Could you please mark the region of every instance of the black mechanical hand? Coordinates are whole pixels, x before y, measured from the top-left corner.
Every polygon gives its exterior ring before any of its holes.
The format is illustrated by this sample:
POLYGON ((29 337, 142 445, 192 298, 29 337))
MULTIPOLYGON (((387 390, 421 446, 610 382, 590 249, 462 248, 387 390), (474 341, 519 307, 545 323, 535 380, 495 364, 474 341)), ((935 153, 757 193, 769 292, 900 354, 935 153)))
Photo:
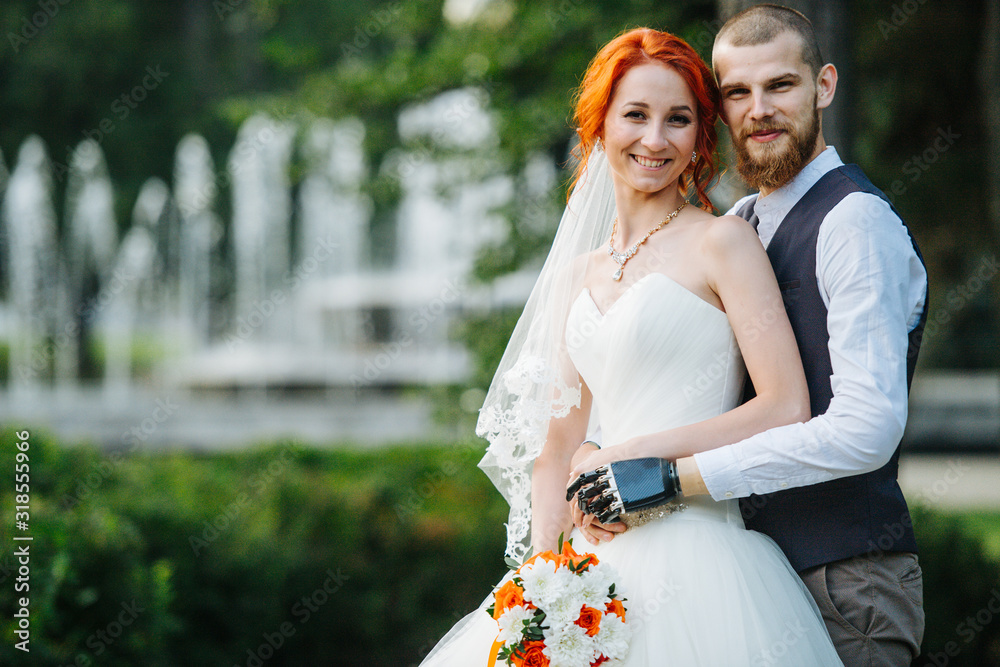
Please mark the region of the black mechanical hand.
POLYGON ((591 485, 601 477, 608 470, 607 466, 602 466, 592 471, 581 474, 567 489, 566 500, 569 501, 580 488, 586 485, 591 485))
POLYGON ((676 497, 680 491, 680 487, 675 464, 669 460, 656 458, 643 458, 618 461, 581 475, 567 488, 567 501, 576 494, 579 506, 585 514, 592 514, 602 523, 612 523, 620 520, 620 514, 664 505, 676 497))

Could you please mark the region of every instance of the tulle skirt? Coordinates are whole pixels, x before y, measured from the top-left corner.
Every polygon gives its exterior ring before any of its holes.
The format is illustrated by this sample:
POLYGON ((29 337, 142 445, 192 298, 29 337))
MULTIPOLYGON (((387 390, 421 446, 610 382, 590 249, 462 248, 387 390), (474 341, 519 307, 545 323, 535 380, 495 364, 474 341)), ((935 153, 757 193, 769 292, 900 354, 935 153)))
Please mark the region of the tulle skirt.
MULTIPOLYGON (((574 547, 579 553, 590 552, 614 567, 618 574, 618 590, 626 598, 627 620, 633 629, 629 652, 624 667, 657 667, 665 665, 716 667, 767 666, 812 667, 841 665, 815 602, 776 544, 766 536, 744 528, 735 502, 717 503, 710 501, 690 503, 691 508, 627 530, 608 543, 592 546, 574 530, 574 547)), ((498 629, 496 623, 485 611, 493 599, 489 595, 481 607, 462 620, 443 638, 422 664, 430 667, 486 667, 498 629)))

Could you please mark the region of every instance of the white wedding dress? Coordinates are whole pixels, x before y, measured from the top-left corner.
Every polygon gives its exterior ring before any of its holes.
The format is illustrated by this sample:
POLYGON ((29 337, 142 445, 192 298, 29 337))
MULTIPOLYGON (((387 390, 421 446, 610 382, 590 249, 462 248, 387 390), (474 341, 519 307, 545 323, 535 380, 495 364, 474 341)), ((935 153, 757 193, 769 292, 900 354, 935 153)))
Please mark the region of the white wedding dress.
MULTIPOLYGON (((591 552, 615 568, 633 632, 626 667, 755 667, 759 665, 801 667, 841 665, 814 601, 775 543, 764 535, 745 529, 736 500, 718 502, 705 495, 684 500, 688 508, 628 529, 610 542, 592 546, 574 529, 575 550, 591 552)), ((566 336, 571 358, 593 394, 605 447, 633 437, 711 418, 738 405, 746 372, 726 315, 662 273, 651 273, 636 282, 603 314, 584 288, 570 310, 566 336)), ((481 607, 451 630, 422 664, 430 666, 485 667, 498 630, 496 622, 484 611, 493 598, 489 595, 481 607)))

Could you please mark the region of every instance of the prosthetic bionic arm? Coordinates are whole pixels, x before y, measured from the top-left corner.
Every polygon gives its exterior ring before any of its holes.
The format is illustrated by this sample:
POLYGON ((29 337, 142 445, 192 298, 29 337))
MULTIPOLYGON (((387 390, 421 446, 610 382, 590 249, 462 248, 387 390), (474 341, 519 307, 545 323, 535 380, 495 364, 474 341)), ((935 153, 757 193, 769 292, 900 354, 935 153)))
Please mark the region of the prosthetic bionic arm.
POLYGON ((566 498, 569 502, 575 494, 580 508, 585 514, 592 514, 602 523, 611 523, 623 520, 621 516, 659 507, 669 503, 679 495, 680 489, 676 466, 672 461, 658 458, 643 458, 618 461, 581 475, 568 487, 566 498))

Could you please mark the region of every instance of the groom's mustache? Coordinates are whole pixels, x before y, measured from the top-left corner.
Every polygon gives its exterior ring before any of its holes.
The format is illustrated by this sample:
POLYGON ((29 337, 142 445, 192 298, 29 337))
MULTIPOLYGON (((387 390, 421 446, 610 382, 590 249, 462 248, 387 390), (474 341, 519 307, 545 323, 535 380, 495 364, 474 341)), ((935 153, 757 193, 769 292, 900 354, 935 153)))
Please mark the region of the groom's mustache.
POLYGON ((776 124, 770 123, 768 124, 755 124, 740 130, 738 134, 738 139, 740 143, 745 143, 749 140, 751 135, 761 133, 769 133, 778 131, 782 131, 793 135, 793 129, 790 125, 784 124, 776 124))

